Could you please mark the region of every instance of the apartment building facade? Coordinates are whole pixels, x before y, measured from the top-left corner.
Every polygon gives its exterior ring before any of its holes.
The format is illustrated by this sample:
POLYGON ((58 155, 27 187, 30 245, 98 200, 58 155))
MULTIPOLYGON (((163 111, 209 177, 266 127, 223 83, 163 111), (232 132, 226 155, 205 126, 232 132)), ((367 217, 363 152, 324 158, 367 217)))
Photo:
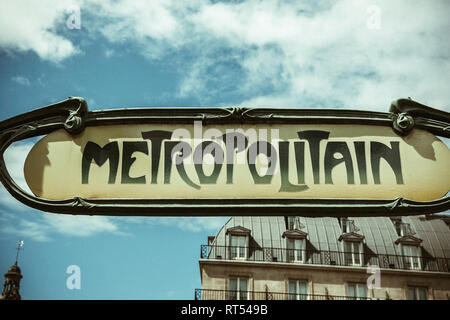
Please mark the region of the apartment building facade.
POLYGON ((216 236, 208 237, 208 244, 201 246, 201 253, 199 262, 202 288, 195 290, 195 298, 205 300, 271 300, 348 299, 450 299, 450 239, 449 216, 441 215, 398 217, 348 217, 344 218, 328 217, 323 218, 270 216, 246 217, 232 217, 221 229, 216 236))

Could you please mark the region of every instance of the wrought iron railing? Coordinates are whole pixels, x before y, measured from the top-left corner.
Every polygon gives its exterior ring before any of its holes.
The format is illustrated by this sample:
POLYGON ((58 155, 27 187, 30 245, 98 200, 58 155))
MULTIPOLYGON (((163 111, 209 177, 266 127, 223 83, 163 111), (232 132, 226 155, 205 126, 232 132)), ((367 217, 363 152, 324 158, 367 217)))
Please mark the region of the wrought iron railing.
POLYGON ((358 253, 352 252, 333 251, 305 250, 265 247, 240 247, 230 246, 202 245, 200 256, 203 259, 230 260, 247 261, 287 263, 306 264, 314 264, 323 265, 364 267, 368 265, 389 269, 411 270, 441 272, 450 272, 450 259, 441 257, 421 256, 413 256, 382 254, 378 254, 371 252, 362 252, 358 253))
POLYGON ((372 298, 362 297, 341 296, 331 295, 305 294, 284 293, 280 292, 260 291, 239 291, 227 290, 205 289, 195 289, 195 300, 369 300, 372 298))

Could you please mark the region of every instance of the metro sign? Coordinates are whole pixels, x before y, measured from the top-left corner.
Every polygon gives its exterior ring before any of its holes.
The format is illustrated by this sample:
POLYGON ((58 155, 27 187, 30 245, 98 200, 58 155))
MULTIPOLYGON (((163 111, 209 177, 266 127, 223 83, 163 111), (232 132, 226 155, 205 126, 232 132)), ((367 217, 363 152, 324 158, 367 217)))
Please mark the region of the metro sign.
POLYGON ((283 215, 290 214, 318 216, 329 215, 351 215, 355 216, 420 214, 442 211, 450 208, 446 195, 450 188, 450 149, 434 135, 448 136, 448 113, 427 107, 410 100, 398 100, 392 107, 391 113, 383 113, 345 110, 169 108, 125 109, 88 112, 86 103, 80 97, 70 99, 0 123, 2 153, 11 142, 32 136, 47 134, 31 150, 25 162, 25 178, 33 195, 27 194, 12 182, 2 160, 1 179, 6 188, 19 200, 35 208, 52 212, 80 214, 139 215, 283 215))
MULTIPOLYGON (((394 194, 405 198, 423 201, 435 200, 445 195, 450 182, 450 170, 446 170, 450 160, 450 154, 445 144, 434 139, 434 135, 422 130, 416 130, 409 138, 408 143, 389 129, 378 127, 339 125, 282 125, 269 127, 264 125, 246 126, 231 129, 227 126, 214 126, 216 137, 188 138, 175 137, 179 126, 157 125, 114 125, 86 128, 82 135, 74 137, 62 129, 48 135, 36 144, 28 156, 25 165, 25 179, 34 194, 45 199, 62 200, 77 196, 90 199, 97 198, 162 198, 166 199, 213 198, 358 198, 385 199, 394 194), (426 157, 415 150, 425 143, 432 145, 434 154, 426 157), (251 143, 252 133, 269 133, 269 139, 257 138, 251 143)), ((189 126, 183 126, 183 130, 190 134, 189 126)))

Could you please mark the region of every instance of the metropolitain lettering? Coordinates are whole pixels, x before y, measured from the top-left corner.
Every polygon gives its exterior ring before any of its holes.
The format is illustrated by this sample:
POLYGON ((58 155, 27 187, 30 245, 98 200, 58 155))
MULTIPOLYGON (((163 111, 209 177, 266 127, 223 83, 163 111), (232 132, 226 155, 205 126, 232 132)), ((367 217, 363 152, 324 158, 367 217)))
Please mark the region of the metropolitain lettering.
POLYGON ((335 167, 342 164, 346 173, 346 184, 351 185, 368 185, 370 176, 374 184, 381 184, 383 179, 380 167, 383 159, 393 173, 397 184, 404 184, 400 153, 400 142, 391 140, 387 144, 376 141, 350 141, 334 139, 330 140, 330 132, 323 130, 298 130, 295 139, 283 140, 272 134, 277 139, 267 139, 267 136, 256 138, 255 133, 238 130, 223 133, 217 130, 209 137, 194 137, 194 139, 181 139, 183 135, 171 131, 157 130, 141 132, 142 139, 112 141, 102 146, 90 140, 85 145, 82 156, 81 175, 82 184, 89 184, 90 173, 92 166, 100 167, 109 161, 109 175, 104 179, 109 184, 171 184, 173 175, 177 173, 184 183, 190 187, 198 190, 212 184, 217 184, 220 175, 225 175, 227 184, 235 183, 235 167, 238 159, 244 159, 245 166, 251 176, 253 185, 272 184, 275 173, 279 170, 281 184, 278 192, 301 192, 324 181, 325 184, 334 184, 332 173, 335 167), (138 176, 131 176, 130 171, 136 160, 136 152, 149 159, 147 169, 138 176), (261 156, 267 160, 267 170, 262 174, 255 163, 261 156), (205 170, 206 159, 205 155, 209 157, 212 170, 205 170), (195 170, 188 174, 187 166, 193 166, 195 170), (313 177, 312 181, 306 181, 307 174, 313 177), (370 171, 366 163, 370 163, 370 171), (355 177, 357 172, 359 179, 355 177))

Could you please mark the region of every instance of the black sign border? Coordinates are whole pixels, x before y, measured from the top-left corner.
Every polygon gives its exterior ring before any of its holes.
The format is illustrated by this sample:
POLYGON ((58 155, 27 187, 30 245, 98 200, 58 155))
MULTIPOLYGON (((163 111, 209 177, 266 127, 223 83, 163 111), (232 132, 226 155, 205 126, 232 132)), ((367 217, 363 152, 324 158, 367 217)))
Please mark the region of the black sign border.
POLYGON ((24 204, 35 209, 54 213, 88 215, 129 216, 226 216, 230 215, 253 216, 299 215, 315 217, 328 216, 396 216, 430 214, 450 209, 450 196, 427 202, 420 202, 402 198, 388 199, 297 199, 290 198, 243 199, 88 199, 77 197, 64 200, 48 200, 27 193, 15 183, 9 174, 4 161, 4 152, 13 142, 50 133, 63 128, 73 135, 80 134, 86 126, 100 126, 118 124, 168 123, 173 124, 191 124, 195 121, 202 121, 203 125, 212 124, 256 124, 260 123, 269 124, 279 123, 286 124, 352 124, 386 126, 391 127, 398 135, 407 135, 415 128, 426 130, 436 135, 450 138, 450 113, 429 107, 409 99, 398 99, 391 104, 390 113, 337 109, 313 109, 243 108, 239 107, 223 108, 142 108, 89 111, 85 99, 77 97, 69 97, 68 99, 0 122, 0 180, 11 195, 24 204))

